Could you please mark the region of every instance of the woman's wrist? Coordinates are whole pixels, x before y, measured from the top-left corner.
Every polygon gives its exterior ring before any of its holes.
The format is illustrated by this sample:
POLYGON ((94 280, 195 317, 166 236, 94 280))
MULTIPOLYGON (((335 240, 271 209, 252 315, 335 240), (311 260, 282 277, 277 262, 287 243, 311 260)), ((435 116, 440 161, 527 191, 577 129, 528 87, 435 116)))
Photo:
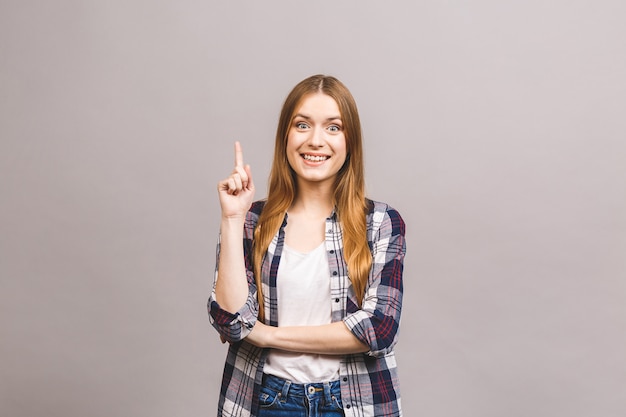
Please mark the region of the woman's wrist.
POLYGON ((220 231, 222 235, 228 234, 234 232, 238 235, 242 233, 244 227, 245 221, 245 216, 241 217, 237 216, 238 217, 222 217, 220 227, 220 231))
POLYGON ((242 224, 245 222, 246 214, 241 214, 243 215, 223 215, 221 216, 221 220, 222 224, 226 223, 227 224, 242 224))
POLYGON ((266 325, 259 321, 258 321, 252 330, 247 337, 248 342, 258 347, 265 348, 271 348, 276 347, 271 344, 274 337, 274 333, 279 328, 275 327, 266 325))

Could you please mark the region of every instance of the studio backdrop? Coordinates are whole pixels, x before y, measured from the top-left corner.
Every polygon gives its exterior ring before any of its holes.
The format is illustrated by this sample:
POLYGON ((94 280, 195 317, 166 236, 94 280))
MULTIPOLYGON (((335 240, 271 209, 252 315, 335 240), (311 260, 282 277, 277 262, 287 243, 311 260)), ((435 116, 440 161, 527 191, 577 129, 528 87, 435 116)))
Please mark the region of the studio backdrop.
POLYGON ((389 203, 403 215, 407 226, 404 309, 397 348, 404 415, 411 417, 623 417, 626 413, 626 173, 626 2, 621 0, 437 1, 180 1, 1 0, 0 9, 0 415, 14 417, 195 417, 215 415, 226 348, 208 322, 206 303, 212 283, 220 212, 215 185, 232 170, 234 140, 241 141, 261 199, 265 194, 278 114, 286 94, 300 80, 317 72, 336 76, 350 88, 358 103, 364 130, 367 192, 369 197, 389 203))

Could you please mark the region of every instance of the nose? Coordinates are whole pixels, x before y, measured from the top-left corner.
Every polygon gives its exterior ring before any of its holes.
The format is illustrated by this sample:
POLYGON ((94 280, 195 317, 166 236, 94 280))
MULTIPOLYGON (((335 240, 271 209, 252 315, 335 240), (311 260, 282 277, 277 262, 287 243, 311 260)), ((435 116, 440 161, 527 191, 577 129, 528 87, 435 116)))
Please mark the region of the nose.
POLYGON ((323 146, 324 142, 324 129, 320 127, 313 128, 309 139, 309 145, 313 147, 319 147, 323 146))

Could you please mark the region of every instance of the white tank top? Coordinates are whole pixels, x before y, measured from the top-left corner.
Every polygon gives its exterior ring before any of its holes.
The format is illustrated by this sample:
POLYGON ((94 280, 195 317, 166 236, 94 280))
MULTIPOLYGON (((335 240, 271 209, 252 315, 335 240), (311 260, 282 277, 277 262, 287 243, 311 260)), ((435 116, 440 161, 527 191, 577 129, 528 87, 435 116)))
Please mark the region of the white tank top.
MULTIPOLYGON (((330 274, 324 242, 310 253, 301 253, 284 245, 277 274, 278 326, 301 326, 330 324, 331 319, 330 274)), ((338 378, 341 357, 336 355, 327 355, 296 353, 273 349, 269 353, 263 372, 299 383, 325 382, 334 380, 338 378)))

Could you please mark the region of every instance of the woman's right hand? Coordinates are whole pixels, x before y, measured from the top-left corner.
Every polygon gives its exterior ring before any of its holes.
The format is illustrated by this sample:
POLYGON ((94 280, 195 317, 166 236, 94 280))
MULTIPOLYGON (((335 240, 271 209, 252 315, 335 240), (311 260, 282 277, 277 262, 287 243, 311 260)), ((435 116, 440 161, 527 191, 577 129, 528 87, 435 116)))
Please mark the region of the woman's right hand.
POLYGON ((243 163, 243 154, 241 144, 237 141, 235 144, 235 166, 233 172, 225 179, 218 183, 218 192, 222 214, 222 218, 240 218, 243 220, 253 201, 255 189, 253 184, 250 166, 243 163))

